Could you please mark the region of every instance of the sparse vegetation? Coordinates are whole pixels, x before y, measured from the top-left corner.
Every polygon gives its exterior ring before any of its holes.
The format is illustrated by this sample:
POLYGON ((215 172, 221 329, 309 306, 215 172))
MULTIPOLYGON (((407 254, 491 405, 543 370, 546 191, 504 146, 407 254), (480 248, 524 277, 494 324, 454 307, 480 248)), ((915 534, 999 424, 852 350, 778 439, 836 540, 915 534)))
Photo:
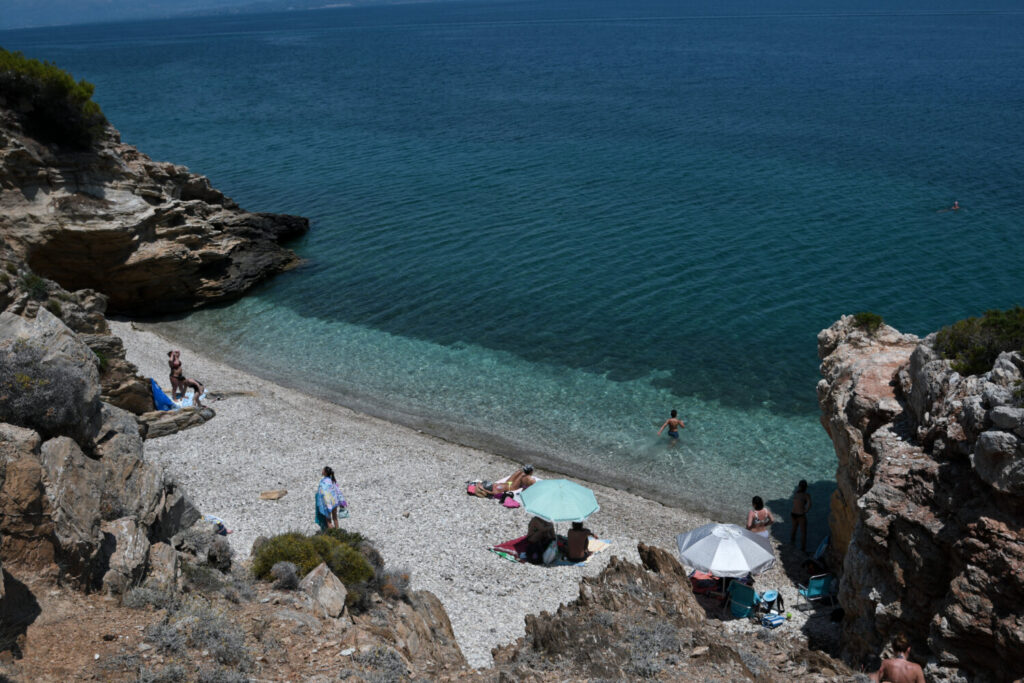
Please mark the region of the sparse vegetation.
POLYGON ((166 608, 174 604, 175 600, 175 596, 170 592, 157 590, 145 587, 135 587, 126 592, 122 597, 122 605, 132 609, 141 609, 150 606, 160 609, 166 608))
POLYGON ((27 291, 31 298, 41 301, 45 300, 48 295, 48 287, 45 279, 33 273, 27 273, 21 279, 21 286, 27 291))
POLYGON ((45 307, 50 313, 59 318, 61 317, 63 312, 61 305, 59 301, 51 298, 46 303, 45 307))
POLYGON ((298 587, 299 581, 296 565, 291 562, 284 561, 275 563, 271 569, 271 576, 276 579, 273 587, 285 590, 292 590, 298 587))
POLYGON ((980 317, 973 317, 962 320, 941 329, 936 336, 935 348, 946 358, 952 361, 953 369, 965 375, 982 374, 990 370, 999 354, 1006 351, 1024 351, 1024 307, 1018 306, 1008 310, 988 310, 980 317))
POLYGON ((856 326, 862 329, 871 335, 874 335, 884 322, 883 316, 867 311, 854 314, 854 322, 856 326))
POLYGON ((102 134, 106 120, 98 104, 92 101, 95 86, 83 80, 76 82, 72 76, 52 63, 28 58, 19 52, 10 52, 0 47, 0 97, 19 117, 27 132, 45 143, 83 149, 89 147, 102 134))
POLYGON ((103 352, 98 350, 92 350, 97 358, 99 366, 100 371, 103 372, 106 370, 109 364, 109 360, 103 352))

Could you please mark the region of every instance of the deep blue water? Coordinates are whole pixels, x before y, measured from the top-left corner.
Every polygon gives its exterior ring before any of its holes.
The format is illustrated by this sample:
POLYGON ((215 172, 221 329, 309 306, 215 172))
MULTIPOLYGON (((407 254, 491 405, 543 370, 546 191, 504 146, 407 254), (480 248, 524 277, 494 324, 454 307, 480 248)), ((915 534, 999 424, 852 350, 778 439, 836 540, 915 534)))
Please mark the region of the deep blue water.
POLYGON ((758 492, 768 500, 787 497, 797 479, 831 480, 835 455, 816 417, 816 333, 842 314, 871 309, 902 330, 922 334, 966 316, 1021 303, 1024 235, 1024 15, 1013 2, 905 2, 894 12, 881 2, 556 1, 428 4, 86 26, 0 33, 0 46, 53 62, 96 84, 96 98, 124 138, 155 158, 185 164, 250 209, 305 214, 313 230, 295 247, 309 262, 233 306, 198 313, 170 326, 241 365, 357 407, 479 445, 559 464, 563 469, 731 514, 758 492), (689 424, 678 448, 668 448, 653 435, 673 406, 689 424), (944 212, 956 198, 964 210, 944 212))

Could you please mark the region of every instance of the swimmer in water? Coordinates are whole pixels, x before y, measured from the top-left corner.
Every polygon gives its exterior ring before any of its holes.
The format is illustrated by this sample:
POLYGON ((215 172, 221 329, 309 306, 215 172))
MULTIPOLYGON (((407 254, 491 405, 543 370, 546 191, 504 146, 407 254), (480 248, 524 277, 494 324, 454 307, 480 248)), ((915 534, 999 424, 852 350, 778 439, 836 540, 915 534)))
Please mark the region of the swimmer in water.
POLYGON ((678 418, 677 410, 673 409, 670 414, 670 416, 658 431, 658 436, 660 436, 667 426, 668 427, 669 445, 673 446, 678 442, 680 429, 686 427, 682 420, 678 418))
POLYGON ((955 211, 959 210, 960 209, 959 204, 957 200, 955 200, 951 208, 950 206, 950 210, 955 211))

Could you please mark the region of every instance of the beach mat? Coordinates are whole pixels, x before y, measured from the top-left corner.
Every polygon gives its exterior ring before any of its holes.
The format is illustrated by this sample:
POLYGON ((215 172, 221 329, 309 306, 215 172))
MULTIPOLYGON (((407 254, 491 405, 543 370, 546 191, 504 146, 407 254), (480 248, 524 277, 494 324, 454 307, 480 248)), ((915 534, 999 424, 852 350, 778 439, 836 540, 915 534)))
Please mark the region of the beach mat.
POLYGON ((528 545, 525 534, 524 536, 491 546, 489 550, 503 558, 518 563, 526 561, 520 558, 520 554, 526 552, 528 545))
POLYGON ((585 560, 577 562, 571 561, 567 559, 562 559, 552 563, 552 566, 585 566, 590 561, 599 553, 604 551, 611 545, 611 541, 591 538, 588 542, 588 550, 590 554, 585 560))

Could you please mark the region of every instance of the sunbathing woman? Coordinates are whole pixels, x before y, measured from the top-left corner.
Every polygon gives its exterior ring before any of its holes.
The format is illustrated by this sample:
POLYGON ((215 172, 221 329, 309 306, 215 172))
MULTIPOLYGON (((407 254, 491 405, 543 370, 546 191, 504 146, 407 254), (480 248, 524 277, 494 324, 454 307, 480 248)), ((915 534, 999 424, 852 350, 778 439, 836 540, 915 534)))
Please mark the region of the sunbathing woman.
POLYGON ((524 489, 537 482, 532 475, 534 469, 532 465, 524 465, 521 469, 509 476, 505 481, 492 484, 491 488, 485 490, 487 494, 495 497, 499 497, 507 493, 521 489, 524 489))

